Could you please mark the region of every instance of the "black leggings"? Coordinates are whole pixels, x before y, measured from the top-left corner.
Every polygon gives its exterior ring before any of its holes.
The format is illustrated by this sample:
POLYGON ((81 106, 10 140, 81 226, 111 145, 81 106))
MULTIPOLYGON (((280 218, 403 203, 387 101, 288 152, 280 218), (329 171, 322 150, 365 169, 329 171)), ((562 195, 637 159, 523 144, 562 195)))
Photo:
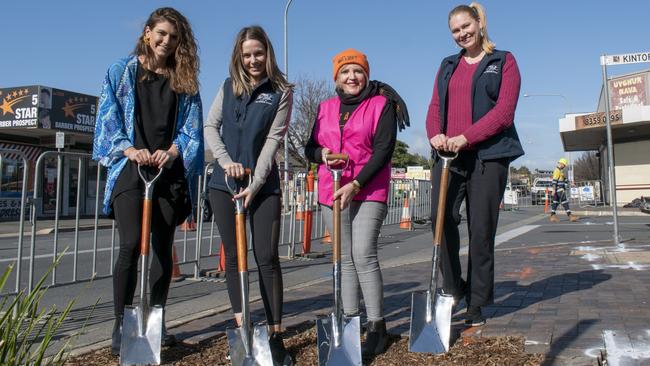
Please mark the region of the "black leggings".
MULTIPOLYGON (((132 305, 138 278, 138 261, 140 254, 140 242, 142 218, 142 190, 130 190, 117 195, 113 201, 113 208, 120 238, 120 245, 118 257, 114 267, 113 282, 114 308, 115 316, 123 315, 125 305, 132 305)), ((150 290, 151 288, 150 301, 151 305, 165 305, 167 298, 173 269, 172 248, 175 230, 176 215, 172 206, 166 198, 156 198, 154 193, 152 209, 152 238, 151 242, 152 252, 152 258, 149 276, 150 290)))
MULTIPOLYGON (((260 289, 268 324, 275 325, 281 324, 283 300, 283 284, 278 252, 280 221, 280 195, 262 195, 255 197, 248 209, 249 221, 252 233, 254 258, 258 266, 260 289)), ((232 308, 234 313, 241 313, 241 295, 238 272, 235 227, 235 207, 230 194, 226 192, 210 188, 210 201, 214 216, 224 247, 226 258, 226 275, 228 292, 232 308)))

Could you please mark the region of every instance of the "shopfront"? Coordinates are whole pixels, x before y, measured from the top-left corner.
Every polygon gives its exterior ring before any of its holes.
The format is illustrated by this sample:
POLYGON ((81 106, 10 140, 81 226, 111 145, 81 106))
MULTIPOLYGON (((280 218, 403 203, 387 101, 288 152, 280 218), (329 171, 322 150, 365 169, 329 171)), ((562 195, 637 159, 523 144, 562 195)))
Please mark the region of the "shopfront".
MULTIPOLYGON (((650 70, 610 78, 608 82, 610 99, 612 133, 614 148, 614 158, 617 204, 622 205, 642 196, 650 196, 650 97, 650 70)), ((577 115, 569 115, 559 121, 560 134, 565 151, 581 151, 594 150, 599 152, 600 166, 600 178, 605 188, 605 197, 611 197, 608 191, 607 144, 604 90, 602 90, 596 113, 577 115)))
POLYGON ((60 214, 66 216, 75 215, 78 199, 81 216, 94 214, 96 197, 97 163, 90 159, 98 97, 44 86, 35 85, 0 89, 0 220, 11 220, 19 218, 20 194, 23 183, 23 156, 28 160, 28 197, 34 197, 34 190, 37 190, 37 214, 41 216, 54 216, 56 208, 57 184, 61 187, 60 196, 60 214), (78 153, 73 156, 64 155, 60 157, 50 152, 78 153), (57 145, 56 133, 63 133, 59 141, 62 145, 57 145), (37 161, 42 155, 41 161, 37 171, 37 161))

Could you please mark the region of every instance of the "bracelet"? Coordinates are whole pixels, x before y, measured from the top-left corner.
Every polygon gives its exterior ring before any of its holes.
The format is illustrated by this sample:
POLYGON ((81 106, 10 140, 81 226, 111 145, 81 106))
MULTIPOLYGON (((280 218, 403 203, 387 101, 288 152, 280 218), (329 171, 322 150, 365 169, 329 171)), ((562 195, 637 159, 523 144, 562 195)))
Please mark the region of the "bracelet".
POLYGON ((359 182, 356 179, 351 182, 355 188, 356 188, 357 192, 361 190, 362 187, 361 186, 359 182))

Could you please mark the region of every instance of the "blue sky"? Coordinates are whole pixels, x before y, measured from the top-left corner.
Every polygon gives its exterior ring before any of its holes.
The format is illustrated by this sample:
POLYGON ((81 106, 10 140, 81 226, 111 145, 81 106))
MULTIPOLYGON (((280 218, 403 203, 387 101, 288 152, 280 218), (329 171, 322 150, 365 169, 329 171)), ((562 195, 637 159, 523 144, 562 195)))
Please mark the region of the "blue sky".
MULTIPOLYGON (((159 6, 173 6, 186 15, 191 22, 200 47, 202 98, 207 111, 226 73, 234 36, 241 27, 252 24, 262 25, 270 35, 281 67, 283 63, 283 20, 285 0, 260 0, 238 1, 216 0, 154 1, 144 0, 80 1, 74 0, 56 1, 34 0, 29 1, 3 2, 1 11, 2 29, 0 60, 0 87, 39 84, 91 94, 98 94, 103 76, 110 63, 131 51, 149 13, 159 6)), ((650 50, 647 16, 650 12, 650 2, 646 0, 600 1, 516 1, 494 0, 482 2, 487 12, 489 33, 499 49, 509 50, 515 55, 522 75, 522 89, 515 121, 527 154, 515 162, 515 166, 526 165, 531 168, 549 168, 563 154, 556 121, 566 112, 587 112, 595 110, 601 83, 599 57, 602 53, 615 54, 650 50), (523 93, 534 94, 560 94, 565 97, 523 97, 523 93)), ((424 122, 436 71, 442 58, 458 51, 448 31, 447 14, 459 2, 442 0, 408 0, 396 1, 374 0, 294 0, 289 10, 289 79, 300 76, 331 81, 331 57, 338 52, 349 47, 360 49, 370 57, 371 78, 387 82, 400 92, 408 104, 412 126, 397 137, 411 145, 412 151, 426 154, 428 150, 424 122)), ((642 65, 610 68, 610 75, 617 75, 650 67, 642 65)))

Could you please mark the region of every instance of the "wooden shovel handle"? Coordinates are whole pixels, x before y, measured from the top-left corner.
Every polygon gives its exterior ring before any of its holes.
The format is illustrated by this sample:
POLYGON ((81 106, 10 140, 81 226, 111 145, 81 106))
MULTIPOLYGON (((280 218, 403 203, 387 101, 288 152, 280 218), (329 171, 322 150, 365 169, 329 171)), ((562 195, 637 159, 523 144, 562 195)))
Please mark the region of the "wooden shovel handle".
POLYGON ((445 214, 447 193, 448 187, 449 168, 443 166, 440 181, 440 187, 439 191, 437 212, 436 219, 434 238, 433 245, 441 245, 442 239, 445 214))
POLYGON ((248 270, 247 265, 247 242, 246 233, 245 214, 236 214, 236 234, 237 250, 238 272, 244 272, 248 270))
POLYGON ((141 255, 149 255, 151 228, 152 204, 152 199, 144 199, 143 202, 142 224, 140 250, 141 255))
POLYGON ((326 160, 330 161, 333 160, 342 160, 346 161, 349 159, 348 154, 340 153, 334 153, 332 154, 328 154, 325 156, 326 160))

